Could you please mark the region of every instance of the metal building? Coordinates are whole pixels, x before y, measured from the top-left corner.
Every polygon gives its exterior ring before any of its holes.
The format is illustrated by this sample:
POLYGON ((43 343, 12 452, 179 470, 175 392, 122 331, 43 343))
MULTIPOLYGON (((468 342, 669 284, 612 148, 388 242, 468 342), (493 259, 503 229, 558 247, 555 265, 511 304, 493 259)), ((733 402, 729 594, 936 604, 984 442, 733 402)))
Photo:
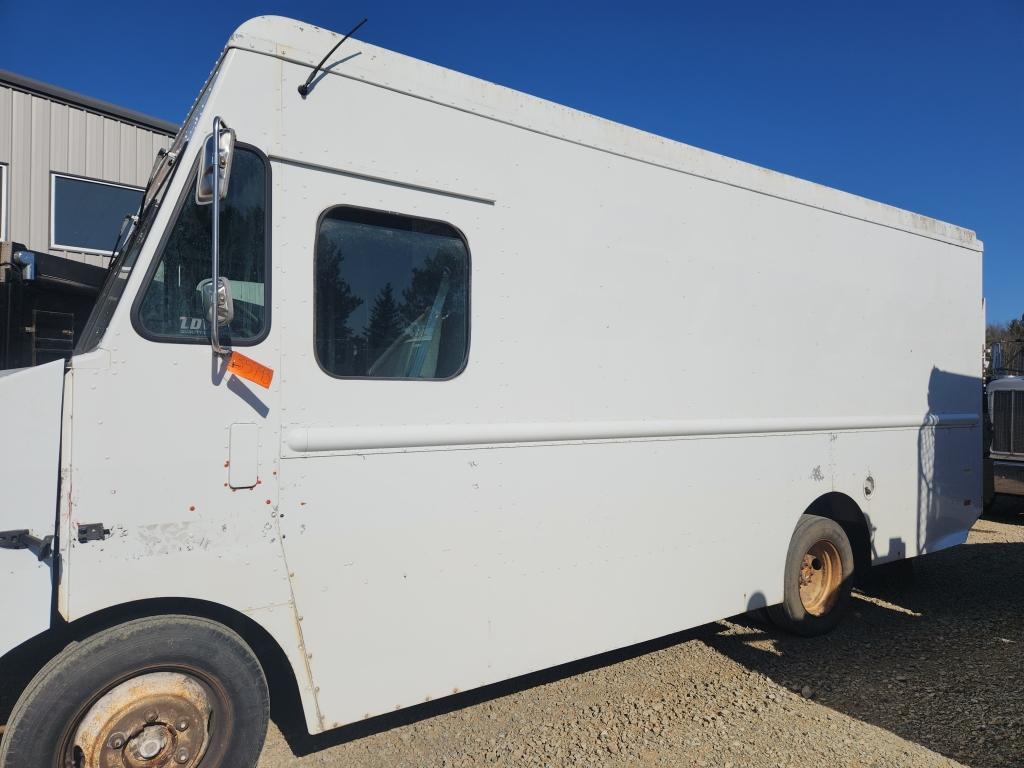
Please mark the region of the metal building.
POLYGON ((178 125, 5 71, 0 72, 0 239, 21 243, 31 250, 46 252, 105 267, 125 203, 134 200, 136 206, 158 150, 169 146, 178 125), (98 213, 106 221, 115 220, 106 246, 99 233, 69 217, 98 213), (86 211, 74 210, 84 199, 101 198, 86 211))
POLYGON ((124 215, 136 212, 158 150, 169 147, 178 125, 6 71, 0 69, 0 368, 35 364, 69 353, 103 278, 124 215))

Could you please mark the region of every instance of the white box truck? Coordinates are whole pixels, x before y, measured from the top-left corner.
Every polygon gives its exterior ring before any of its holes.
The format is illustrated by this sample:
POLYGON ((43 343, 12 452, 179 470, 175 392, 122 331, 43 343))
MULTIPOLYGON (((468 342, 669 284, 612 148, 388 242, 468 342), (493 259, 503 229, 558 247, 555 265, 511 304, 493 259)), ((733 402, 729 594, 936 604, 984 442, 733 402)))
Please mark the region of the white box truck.
POLYGON ((4 435, 0 468, 0 654, 45 642, 61 648, 21 694, 0 747, 0 766, 253 766, 264 737, 268 714, 267 653, 285 661, 310 733, 317 732, 760 607, 791 631, 810 635, 833 628, 846 606, 856 572, 962 543, 981 508, 981 243, 967 230, 660 138, 352 40, 316 68, 341 37, 301 22, 265 16, 245 23, 230 39, 170 151, 158 159, 138 220, 120 250, 86 331, 71 359, 0 376, 4 435))

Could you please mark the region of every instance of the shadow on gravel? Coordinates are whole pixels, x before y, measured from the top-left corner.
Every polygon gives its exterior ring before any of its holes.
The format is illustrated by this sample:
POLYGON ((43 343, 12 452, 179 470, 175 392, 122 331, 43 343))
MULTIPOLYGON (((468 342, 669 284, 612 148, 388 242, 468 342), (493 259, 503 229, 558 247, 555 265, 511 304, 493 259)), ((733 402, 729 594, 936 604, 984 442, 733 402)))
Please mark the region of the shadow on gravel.
MULTIPOLYGON (((807 640, 784 635, 745 616, 718 625, 705 641, 719 652, 793 690, 808 691, 823 705, 886 730, 970 766, 1020 766, 1024 750, 1024 542, 1007 543, 974 543, 916 560, 913 572, 882 567, 855 595, 852 617, 830 636, 807 640)), ((1009 521, 997 516, 998 521, 1024 524, 1019 502, 1009 521)), ((986 519, 975 525, 975 531, 986 532, 986 519)))
POLYGON ((997 521, 1004 524, 1024 526, 1024 498, 1001 494, 995 496, 979 522, 983 524, 986 519, 997 521))

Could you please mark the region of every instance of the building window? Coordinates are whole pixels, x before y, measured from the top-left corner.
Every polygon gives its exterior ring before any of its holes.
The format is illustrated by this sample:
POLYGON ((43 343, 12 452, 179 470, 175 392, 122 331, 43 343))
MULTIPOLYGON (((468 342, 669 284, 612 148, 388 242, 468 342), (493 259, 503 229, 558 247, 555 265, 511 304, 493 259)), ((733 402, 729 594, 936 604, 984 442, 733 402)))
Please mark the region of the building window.
POLYGON ((315 352, 322 368, 331 376, 388 379, 448 379, 458 374, 467 363, 469 328, 469 250, 463 237, 453 226, 441 222, 339 206, 323 214, 317 234, 314 273, 315 352))
POLYGON ((51 248, 110 256, 125 215, 138 213, 143 191, 134 187, 51 173, 51 248))
MULTIPOLYGON (((234 316, 229 325, 220 330, 220 339, 224 344, 249 345, 257 343, 265 337, 269 327, 269 292, 266 282, 269 263, 268 173, 265 159, 257 152, 238 144, 233 155, 230 183, 227 196, 221 204, 220 231, 220 272, 230 283, 234 316)), ((183 200, 137 309, 137 327, 144 336, 158 341, 207 343, 209 332, 203 303, 202 284, 211 280, 212 205, 197 205, 195 198, 195 175, 194 171, 185 188, 183 200)))
POLYGON ((8 238, 7 230, 8 210, 8 169, 6 164, 0 163, 0 241, 6 241, 8 238))

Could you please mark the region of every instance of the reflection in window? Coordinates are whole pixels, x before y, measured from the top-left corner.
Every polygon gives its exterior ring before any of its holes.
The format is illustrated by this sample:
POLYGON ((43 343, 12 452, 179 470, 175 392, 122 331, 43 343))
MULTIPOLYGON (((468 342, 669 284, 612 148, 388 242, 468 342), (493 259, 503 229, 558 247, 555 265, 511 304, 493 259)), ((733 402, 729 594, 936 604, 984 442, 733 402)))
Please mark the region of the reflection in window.
POLYGON ((53 248, 110 254, 125 216, 139 211, 143 191, 135 188, 56 174, 52 174, 51 242, 53 248))
MULTIPOLYGON (((267 316, 265 283, 266 257, 266 171, 263 159, 253 151, 237 146, 233 158, 228 195, 222 203, 220 225, 221 229, 220 272, 230 282, 235 316, 228 327, 221 330, 221 342, 238 344, 257 340, 263 333, 267 316)), ((193 176, 185 191, 186 199, 161 254, 159 263, 139 308, 139 319, 144 330, 155 336, 179 340, 190 338, 205 341, 209 335, 200 284, 211 277, 212 206, 195 203, 193 176)))
POLYGON ((342 377, 444 379, 454 376, 464 365, 468 348, 468 294, 469 258, 465 242, 452 226, 438 222, 343 207, 330 210, 322 219, 317 238, 315 272, 315 349, 321 365, 329 374, 342 377))

